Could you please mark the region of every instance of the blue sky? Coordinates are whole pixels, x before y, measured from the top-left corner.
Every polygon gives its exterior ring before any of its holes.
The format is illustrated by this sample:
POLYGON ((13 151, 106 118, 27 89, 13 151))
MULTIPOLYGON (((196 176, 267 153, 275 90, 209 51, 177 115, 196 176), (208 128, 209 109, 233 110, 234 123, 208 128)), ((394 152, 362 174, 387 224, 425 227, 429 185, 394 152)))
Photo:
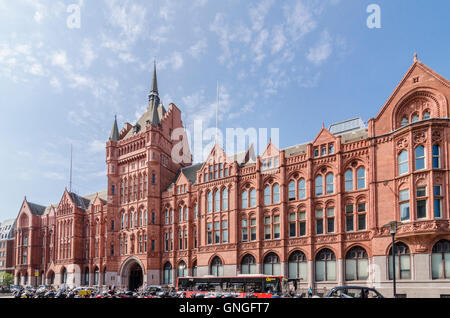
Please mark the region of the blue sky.
POLYGON ((215 126, 216 82, 220 82, 220 127, 280 128, 280 146, 285 147, 313 140, 324 122, 327 128, 332 123, 360 115, 365 122, 376 114, 412 63, 414 51, 418 53, 420 60, 446 78, 450 78, 449 1, 401 0, 392 1, 326 0, 309 1, 241 0, 217 1, 209 0, 85 1, 1 0, 0 5, 0 132, 3 142, 0 164, 3 169, 0 185, 0 220, 16 216, 24 195, 33 202, 45 205, 59 201, 69 179, 70 143, 74 146, 73 187, 81 195, 105 189, 106 185, 104 144, 108 137, 116 113, 120 129, 125 121, 134 123, 147 106, 154 57, 157 62, 159 92, 164 105, 174 102, 182 111, 184 124, 191 130, 194 119, 204 119, 204 125, 215 126), (369 29, 366 25, 368 4, 377 3, 381 9, 381 29, 369 29), (71 3, 80 7, 81 28, 69 28, 66 21, 70 14, 66 10, 71 3))

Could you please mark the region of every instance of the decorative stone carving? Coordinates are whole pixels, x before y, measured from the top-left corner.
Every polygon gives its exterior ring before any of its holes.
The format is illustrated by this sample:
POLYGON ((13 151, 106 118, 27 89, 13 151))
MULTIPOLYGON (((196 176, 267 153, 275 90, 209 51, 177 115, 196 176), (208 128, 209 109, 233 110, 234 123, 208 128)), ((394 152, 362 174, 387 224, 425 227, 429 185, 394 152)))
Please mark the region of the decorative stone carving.
POLYGON ((413 134, 413 138, 414 144, 422 144, 426 142, 427 136, 426 131, 418 131, 413 134))
POLYGON ((432 133, 432 141, 434 142, 439 141, 443 138, 442 137, 441 131, 435 130, 432 133))
POLYGON ((403 138, 399 138, 396 142, 396 145, 398 149, 403 149, 408 147, 408 138, 406 137, 401 137, 403 138))
POLYGON ((307 245, 308 243, 308 239, 304 238, 298 238, 296 239, 289 239, 288 241, 288 245, 291 246, 307 245))
POLYGON ((338 236, 336 235, 325 235, 321 236, 318 236, 313 239, 313 242, 316 243, 328 243, 337 242, 338 238, 338 236))
POLYGON ((370 240, 370 232, 361 232, 359 233, 347 233, 345 237, 346 240, 349 241, 370 240))

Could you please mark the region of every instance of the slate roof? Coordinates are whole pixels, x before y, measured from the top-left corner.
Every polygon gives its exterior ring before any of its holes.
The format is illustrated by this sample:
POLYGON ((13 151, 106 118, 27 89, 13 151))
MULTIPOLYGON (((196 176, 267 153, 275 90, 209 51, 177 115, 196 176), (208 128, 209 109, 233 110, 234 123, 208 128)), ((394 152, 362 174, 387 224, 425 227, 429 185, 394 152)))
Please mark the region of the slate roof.
POLYGON ((43 215, 45 211, 46 207, 41 205, 40 205, 30 202, 27 201, 29 207, 32 214, 37 215, 43 215))

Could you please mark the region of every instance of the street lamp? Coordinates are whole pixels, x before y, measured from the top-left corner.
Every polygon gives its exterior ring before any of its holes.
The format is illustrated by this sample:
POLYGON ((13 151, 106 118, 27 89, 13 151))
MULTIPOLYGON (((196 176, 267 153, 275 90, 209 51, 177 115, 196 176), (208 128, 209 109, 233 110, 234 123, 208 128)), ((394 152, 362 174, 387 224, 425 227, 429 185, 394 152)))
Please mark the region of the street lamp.
POLYGON ((389 227, 391 236, 392 236, 392 255, 393 275, 393 295, 395 299, 396 297, 396 276, 395 257, 396 253, 395 246, 395 235, 397 231, 397 227, 402 224, 401 222, 393 221, 384 226, 389 227))

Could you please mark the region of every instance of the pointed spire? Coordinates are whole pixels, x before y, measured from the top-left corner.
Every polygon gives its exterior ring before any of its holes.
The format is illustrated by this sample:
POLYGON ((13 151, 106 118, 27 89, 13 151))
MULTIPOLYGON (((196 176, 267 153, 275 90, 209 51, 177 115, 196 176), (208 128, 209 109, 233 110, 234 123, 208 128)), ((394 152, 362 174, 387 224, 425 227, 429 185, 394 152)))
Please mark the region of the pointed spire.
POLYGON ((416 52, 414 55, 414 62, 417 62, 418 60, 418 56, 416 52))
POLYGON ((153 93, 157 95, 158 95, 157 79, 156 68, 156 61, 154 61, 154 69, 152 83, 151 94, 153 93))
POLYGON ((151 93, 150 91, 149 99, 150 119, 151 123, 155 125, 159 125, 160 123, 160 118, 158 112, 158 108, 160 105, 160 101, 157 84, 156 63, 156 61, 154 61, 154 68, 152 84, 151 93))
POLYGON ((117 117, 115 114, 115 118, 113 126, 111 132, 109 140, 112 141, 118 141, 119 139, 119 134, 117 122, 117 117))

